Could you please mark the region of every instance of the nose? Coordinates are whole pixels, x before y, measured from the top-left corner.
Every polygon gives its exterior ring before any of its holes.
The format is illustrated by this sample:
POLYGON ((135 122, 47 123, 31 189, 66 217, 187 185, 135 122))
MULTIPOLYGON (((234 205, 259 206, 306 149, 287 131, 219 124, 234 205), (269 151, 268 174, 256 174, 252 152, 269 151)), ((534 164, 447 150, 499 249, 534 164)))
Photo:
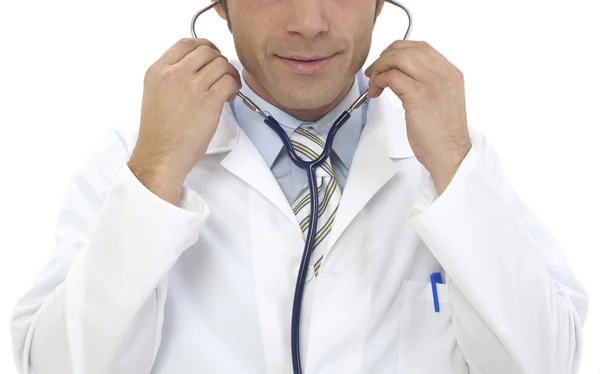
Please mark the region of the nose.
POLYGON ((326 13, 324 5, 325 1, 321 0, 291 0, 290 17, 287 26, 287 32, 292 33, 299 34, 308 39, 312 39, 322 33, 326 33, 328 31, 329 25, 328 17, 326 13))

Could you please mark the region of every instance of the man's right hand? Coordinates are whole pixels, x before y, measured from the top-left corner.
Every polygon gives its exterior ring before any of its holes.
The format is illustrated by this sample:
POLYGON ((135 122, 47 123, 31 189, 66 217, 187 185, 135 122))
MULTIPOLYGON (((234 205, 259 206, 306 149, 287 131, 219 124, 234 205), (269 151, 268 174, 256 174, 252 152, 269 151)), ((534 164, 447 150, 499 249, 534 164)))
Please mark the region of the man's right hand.
POLYGON ((206 39, 184 38, 179 41, 167 51, 148 69, 144 78, 144 87, 139 136, 128 165, 137 178, 149 189, 160 197, 174 204, 178 203, 181 189, 185 179, 194 166, 205 153, 217 127, 224 104, 228 101, 232 101, 241 87, 241 78, 235 67, 222 55, 217 47, 206 39))

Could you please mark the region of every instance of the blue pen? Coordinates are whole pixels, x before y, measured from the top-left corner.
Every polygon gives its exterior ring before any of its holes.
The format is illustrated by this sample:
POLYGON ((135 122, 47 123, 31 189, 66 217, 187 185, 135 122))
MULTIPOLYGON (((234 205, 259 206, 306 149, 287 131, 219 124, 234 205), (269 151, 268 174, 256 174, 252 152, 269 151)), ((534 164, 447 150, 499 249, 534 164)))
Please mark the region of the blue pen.
POLYGON ((438 283, 442 284, 441 272, 435 272, 430 275, 430 277, 432 290, 434 305, 434 310, 436 313, 440 311, 438 294, 437 289, 437 285, 438 283))

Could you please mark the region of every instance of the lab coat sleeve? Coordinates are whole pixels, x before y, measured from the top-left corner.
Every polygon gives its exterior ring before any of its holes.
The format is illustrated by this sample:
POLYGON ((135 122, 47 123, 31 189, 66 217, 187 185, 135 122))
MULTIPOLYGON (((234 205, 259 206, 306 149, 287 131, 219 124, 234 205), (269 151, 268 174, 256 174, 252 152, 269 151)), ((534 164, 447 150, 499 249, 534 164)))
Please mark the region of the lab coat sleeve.
POLYGON ((458 345, 472 373, 507 374, 576 373, 580 364, 582 348, 582 328, 587 314, 588 300, 587 295, 573 275, 556 240, 513 190, 492 146, 479 131, 469 128, 473 145, 446 190, 438 197, 431 175, 426 177, 419 195, 407 214, 406 218, 445 270, 453 325, 458 345))
POLYGON ((136 178, 127 165, 133 146, 133 139, 116 131, 111 131, 76 173, 71 181, 59 213, 56 231, 56 246, 32 287, 15 305, 11 322, 11 330, 14 356, 19 373, 36 374, 92 374, 149 373, 160 343, 163 313, 167 292, 169 270, 184 250, 197 241, 199 230, 209 213, 206 203, 193 191, 184 186, 178 207, 168 203, 151 192, 136 178))

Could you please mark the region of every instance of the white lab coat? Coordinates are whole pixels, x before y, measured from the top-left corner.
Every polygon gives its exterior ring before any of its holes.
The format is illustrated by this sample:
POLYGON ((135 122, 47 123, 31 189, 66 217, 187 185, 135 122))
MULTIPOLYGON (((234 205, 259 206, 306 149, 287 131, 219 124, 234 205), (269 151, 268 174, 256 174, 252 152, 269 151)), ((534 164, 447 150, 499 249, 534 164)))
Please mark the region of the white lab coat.
MULTIPOLYGON (((16 361, 21 373, 50 374, 214 373, 291 374, 290 327, 293 293, 304 241, 293 211, 263 158, 237 124, 227 104, 207 153, 187 177, 179 206, 171 205, 150 192, 135 177, 126 165, 136 141, 136 128, 113 131, 74 177, 59 215, 56 247, 32 289, 17 303, 11 325, 16 361)), ((587 296, 566 263, 558 243, 513 191, 493 148, 480 131, 469 129, 473 146, 447 189, 439 198, 427 170, 416 160, 407 139, 403 110, 382 97, 372 101, 328 243, 329 252, 316 280, 311 273, 306 284, 301 327, 301 352, 304 374, 459 374, 463 373, 522 374, 576 373, 581 355, 582 326, 587 310, 587 296), (440 312, 435 313, 429 275, 437 271, 443 272, 445 284, 438 285, 440 312)), ((368 81, 360 75, 362 90, 368 81)))

